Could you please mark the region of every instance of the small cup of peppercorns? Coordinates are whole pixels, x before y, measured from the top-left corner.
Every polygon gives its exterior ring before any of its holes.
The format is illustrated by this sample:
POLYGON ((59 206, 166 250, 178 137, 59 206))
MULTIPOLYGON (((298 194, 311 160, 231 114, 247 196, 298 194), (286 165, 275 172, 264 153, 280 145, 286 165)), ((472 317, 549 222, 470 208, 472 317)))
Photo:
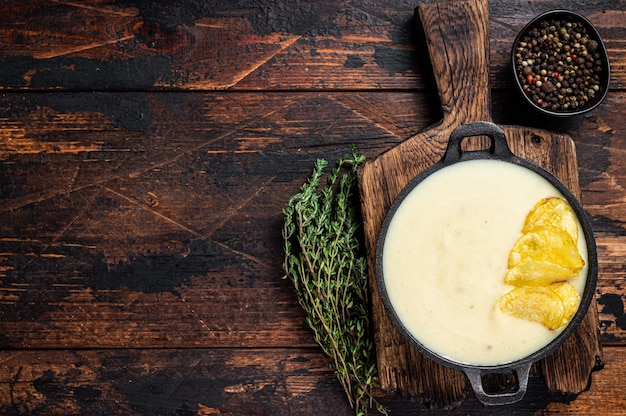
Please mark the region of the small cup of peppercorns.
POLYGON ((610 69, 606 49, 595 27, 584 17, 574 12, 562 10, 555 10, 540 15, 527 24, 517 36, 512 49, 512 62, 516 85, 521 94, 530 105, 542 113, 561 117, 579 115, 595 108, 603 101, 607 94, 610 80, 610 69))

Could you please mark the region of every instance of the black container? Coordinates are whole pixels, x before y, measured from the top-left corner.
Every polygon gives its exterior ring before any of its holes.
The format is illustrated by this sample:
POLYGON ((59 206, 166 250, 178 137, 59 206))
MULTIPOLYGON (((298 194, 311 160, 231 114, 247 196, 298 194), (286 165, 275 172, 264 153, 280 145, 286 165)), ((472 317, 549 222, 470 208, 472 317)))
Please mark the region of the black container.
POLYGON ((485 405, 500 405, 513 403, 522 399, 526 392, 529 373, 532 364, 545 357, 557 348, 573 333, 584 317, 594 296, 597 277, 597 255, 594 235, 589 218, 576 198, 564 184, 548 171, 524 159, 515 156, 511 151, 502 130, 493 123, 485 122, 476 122, 459 126, 452 133, 445 153, 441 160, 414 178, 402 191, 393 203, 382 226, 378 241, 376 256, 376 274, 381 297, 392 322, 401 333, 422 353, 441 364, 464 372, 469 379, 477 399, 485 405), (424 180, 435 172, 457 163, 479 159, 491 159, 507 162, 524 167, 540 175, 561 192, 574 211, 582 227, 588 251, 588 267, 586 284, 578 309, 566 327, 557 337, 544 347, 519 360, 495 365, 473 365, 455 361, 441 355, 423 345, 416 337, 408 331, 398 317, 388 297, 383 270, 383 251, 387 232, 393 216, 408 194, 424 180), (500 393, 487 393, 483 386, 482 377, 489 374, 512 374, 517 375, 518 385, 517 391, 500 393), (461 145, 463 139, 471 136, 489 136, 492 145, 488 150, 474 151, 463 151, 461 145))
POLYGON ((600 105, 606 97, 609 89, 610 79, 610 68, 608 56, 605 46, 597 30, 590 21, 583 16, 574 12, 565 10, 554 10, 541 14, 533 19, 520 31, 515 40, 511 52, 512 71, 514 79, 515 87, 526 103, 535 110, 546 115, 556 117, 570 117, 580 115, 588 112, 594 109, 600 105), (589 38, 597 42, 597 51, 602 62, 602 70, 599 81, 600 90, 597 97, 589 104, 577 109, 567 110, 552 110, 539 105, 531 99, 524 90, 523 85, 519 78, 518 65, 516 61, 516 55, 518 46, 520 42, 527 34, 530 29, 538 27, 541 22, 550 20, 551 19, 565 19, 581 23, 586 28, 589 38))

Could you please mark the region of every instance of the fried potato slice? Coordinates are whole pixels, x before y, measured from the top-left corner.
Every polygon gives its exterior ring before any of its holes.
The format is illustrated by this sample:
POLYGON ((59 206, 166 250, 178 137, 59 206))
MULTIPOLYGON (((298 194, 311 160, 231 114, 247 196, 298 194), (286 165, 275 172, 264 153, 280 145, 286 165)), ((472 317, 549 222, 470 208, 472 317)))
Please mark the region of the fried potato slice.
POLYGON ((510 253, 508 263, 509 270, 519 264, 530 261, 544 261, 556 264, 569 269, 576 273, 581 270, 584 265, 584 261, 578 251, 577 247, 568 232, 556 227, 547 226, 545 227, 538 227, 534 231, 525 233, 518 239, 510 253))
POLYGON ((581 294, 566 280, 577 277, 585 263, 578 251, 578 221, 570 205, 561 198, 551 197, 543 199, 536 204, 526 217, 521 236, 516 242, 509 255, 507 273, 503 281, 516 287, 502 296, 497 304, 501 311, 515 317, 539 323, 552 330, 558 329, 569 322, 578 308, 581 294))
POLYGON ((545 286, 557 282, 576 277, 578 276, 578 271, 558 264, 543 260, 536 260, 532 259, 518 264, 509 269, 504 279, 504 283, 519 287, 522 286, 545 286))
POLYGON ((560 228, 566 231, 572 238, 576 245, 578 241, 578 222, 575 213, 569 204, 561 198, 557 197, 548 197, 539 201, 527 215, 525 221, 522 231, 523 233, 530 232, 542 227, 551 226, 560 228))
POLYGON ((573 285, 568 282, 559 282, 559 283, 550 284, 549 288, 553 290, 556 294, 560 296, 563 302, 565 315, 564 318, 566 323, 570 321, 573 316, 576 312, 580 304, 581 296, 573 285))
POLYGON ((575 313, 578 307, 580 296, 574 287, 569 282, 560 282, 545 286, 529 286, 517 287, 503 295, 499 301, 498 305, 502 312, 521 319, 537 322, 552 330, 555 330, 567 324, 571 319, 575 313))

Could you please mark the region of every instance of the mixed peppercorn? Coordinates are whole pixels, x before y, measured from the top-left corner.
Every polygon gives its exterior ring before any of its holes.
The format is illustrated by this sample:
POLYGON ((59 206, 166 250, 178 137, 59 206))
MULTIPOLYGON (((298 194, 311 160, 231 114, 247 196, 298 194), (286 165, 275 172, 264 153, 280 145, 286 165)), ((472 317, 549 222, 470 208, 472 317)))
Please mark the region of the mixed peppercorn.
POLYGON ((603 96, 602 74, 606 66, 600 53, 598 40, 591 37, 586 25, 573 19, 557 18, 550 18, 539 23, 522 34, 515 48, 515 63, 517 76, 524 92, 538 107, 555 112, 576 112, 589 107, 603 96))

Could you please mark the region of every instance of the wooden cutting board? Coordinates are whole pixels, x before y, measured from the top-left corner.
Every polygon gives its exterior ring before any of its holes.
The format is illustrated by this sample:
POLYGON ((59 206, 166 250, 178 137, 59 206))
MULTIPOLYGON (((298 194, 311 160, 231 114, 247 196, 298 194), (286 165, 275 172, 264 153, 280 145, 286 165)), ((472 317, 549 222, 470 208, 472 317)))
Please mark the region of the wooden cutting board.
MULTIPOLYGON (((359 183, 366 244, 368 255, 369 277, 379 375, 382 389, 421 399, 441 407, 452 407, 470 392, 468 381, 463 373, 444 367, 421 354, 404 339, 390 321, 379 296, 375 272, 375 258, 377 239, 384 219, 394 199, 412 178, 441 158, 452 130, 462 124, 475 121, 491 121, 489 75, 489 14, 487 0, 448 0, 420 4, 416 10, 416 21, 421 27, 430 57, 443 113, 441 122, 412 137, 363 165, 359 173, 359 183)), ((576 395, 588 388, 591 372, 602 365, 596 303, 594 299, 584 320, 577 330, 560 348, 533 367, 544 376, 549 391, 576 395)), ((505 133, 509 146, 514 153, 543 167, 554 174, 580 199, 580 193, 575 145, 569 136, 539 129, 517 126, 500 126, 505 133)), ((469 150, 483 145, 479 140, 470 144, 469 150)))

